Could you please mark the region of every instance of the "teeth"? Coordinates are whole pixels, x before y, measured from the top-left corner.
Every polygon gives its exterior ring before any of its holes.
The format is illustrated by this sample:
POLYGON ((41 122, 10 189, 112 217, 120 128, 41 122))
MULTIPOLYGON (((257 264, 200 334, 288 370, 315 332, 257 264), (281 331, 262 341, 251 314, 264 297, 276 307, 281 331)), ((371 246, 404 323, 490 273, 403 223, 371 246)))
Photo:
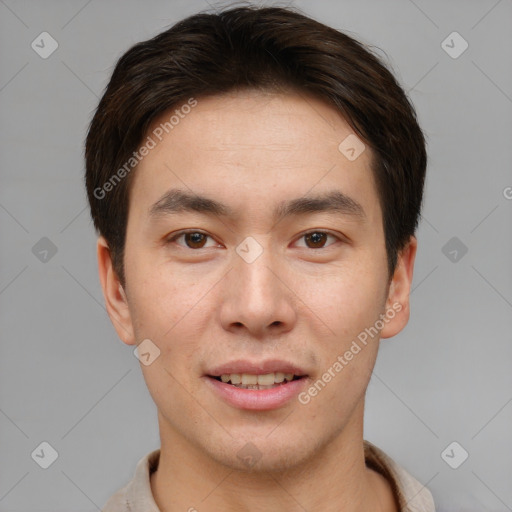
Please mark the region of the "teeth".
POLYGON ((258 382, 258 376, 256 375, 246 374, 242 374, 242 385, 256 385, 258 382))
POLYGON ((259 375, 249 374, 224 374, 220 376, 221 382, 228 383, 249 389, 264 389, 283 382, 293 380, 294 374, 288 373, 277 372, 273 373, 259 375))
POLYGON ((275 379, 274 377, 275 383, 279 383, 283 382, 285 378, 285 374, 281 372, 276 372, 275 375, 275 379))
POLYGON ((257 377, 257 381, 259 385, 273 385, 275 381, 275 378, 274 373, 269 373, 271 374, 259 375, 257 377))

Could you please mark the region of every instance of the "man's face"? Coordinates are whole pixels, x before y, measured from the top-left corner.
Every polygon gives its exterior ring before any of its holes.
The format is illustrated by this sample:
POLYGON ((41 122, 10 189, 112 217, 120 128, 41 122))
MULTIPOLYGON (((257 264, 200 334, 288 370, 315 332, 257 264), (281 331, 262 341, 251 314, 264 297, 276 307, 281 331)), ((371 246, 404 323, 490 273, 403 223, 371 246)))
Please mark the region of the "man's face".
MULTIPOLYGON (((381 208, 370 167, 371 155, 368 147, 352 162, 337 148, 353 131, 334 109, 313 98, 300 95, 263 94, 254 91, 197 99, 197 105, 172 128, 139 164, 132 184, 125 251, 126 309, 123 315, 110 314, 124 343, 137 344, 148 338, 161 352, 151 365, 141 365, 148 388, 157 406, 162 437, 179 440, 227 466, 243 468, 245 463, 237 454, 250 441, 249 454, 259 458, 258 469, 286 468, 307 460, 344 434, 361 428, 364 396, 377 354, 379 335, 368 336, 366 345, 357 339, 366 328, 383 327, 378 321, 400 295, 402 311, 386 319, 383 336, 395 335, 407 322, 407 289, 389 284, 381 208), (165 203, 164 194, 178 190, 183 194, 204 197, 225 206, 214 213, 210 202, 196 201, 196 210, 183 207, 177 192, 165 203), (269 389, 245 389, 232 384, 242 378, 251 384, 258 373, 269 389), (304 198, 321 198, 334 193, 338 202, 303 202, 304 198), (293 373, 301 379, 277 383, 283 374, 293 373), (316 382, 317 392, 308 392, 316 382), (293 200, 296 208, 285 208, 293 200), (351 359, 344 356, 352 348, 351 359)), ((170 118, 171 111, 157 120, 151 130, 170 118)))

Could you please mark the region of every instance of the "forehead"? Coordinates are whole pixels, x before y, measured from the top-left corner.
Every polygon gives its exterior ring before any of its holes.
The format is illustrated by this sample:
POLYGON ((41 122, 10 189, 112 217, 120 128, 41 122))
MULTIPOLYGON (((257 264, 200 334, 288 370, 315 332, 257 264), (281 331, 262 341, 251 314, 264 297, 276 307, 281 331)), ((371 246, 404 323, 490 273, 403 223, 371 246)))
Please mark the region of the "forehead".
POLYGON ((336 110, 316 98, 299 93, 281 94, 247 90, 196 99, 197 103, 193 108, 180 110, 180 105, 175 106, 154 121, 147 134, 156 142, 155 147, 138 164, 132 185, 131 199, 139 214, 149 215, 153 204, 169 189, 178 187, 201 195, 214 196, 235 209, 242 209, 250 204, 268 205, 269 201, 284 199, 283 194, 290 194, 290 198, 305 195, 309 192, 323 193, 332 188, 341 189, 348 197, 359 196, 362 202, 375 202, 376 194, 371 167, 371 153, 368 147, 354 160, 349 160, 339 147, 349 137, 355 138, 353 130, 336 110))
MULTIPOLYGON (((322 139, 324 149, 329 146, 336 150, 342 138, 354 133, 352 129, 340 114, 332 107, 315 97, 298 92, 280 93, 250 90, 233 91, 216 96, 210 96, 196 99, 198 105, 180 117, 171 115, 187 105, 185 101, 155 119, 148 133, 151 134, 156 130, 164 131, 163 136, 168 142, 193 144, 202 151, 222 152, 228 158, 230 151, 251 152, 256 149, 265 158, 269 158, 267 153, 273 153, 275 161, 282 157, 289 161, 295 153, 297 161, 303 157, 297 143, 305 144, 304 150, 322 139), (175 124, 169 126, 170 118, 175 124)), ((166 145, 159 143, 156 153, 166 145)))

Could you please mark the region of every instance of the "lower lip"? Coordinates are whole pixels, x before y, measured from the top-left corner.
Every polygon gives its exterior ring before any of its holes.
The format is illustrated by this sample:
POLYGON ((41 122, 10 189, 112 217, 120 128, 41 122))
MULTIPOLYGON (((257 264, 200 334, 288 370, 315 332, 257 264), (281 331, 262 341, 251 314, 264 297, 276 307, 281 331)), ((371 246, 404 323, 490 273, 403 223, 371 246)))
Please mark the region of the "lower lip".
POLYGON ((216 393, 225 401, 231 405, 240 409, 257 410, 270 410, 279 408, 287 403, 300 393, 301 390, 305 387, 307 378, 305 377, 276 386, 272 388, 256 390, 239 388, 233 385, 221 382, 211 377, 205 376, 206 381, 211 385, 216 393))

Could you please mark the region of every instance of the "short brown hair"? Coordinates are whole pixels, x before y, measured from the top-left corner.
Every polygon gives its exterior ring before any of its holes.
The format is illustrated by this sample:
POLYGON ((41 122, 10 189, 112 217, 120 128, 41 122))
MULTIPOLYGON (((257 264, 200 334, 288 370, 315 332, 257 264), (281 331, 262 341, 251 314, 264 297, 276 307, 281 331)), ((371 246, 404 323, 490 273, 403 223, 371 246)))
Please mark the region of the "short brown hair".
POLYGON ((420 214, 427 160, 424 135, 418 124, 414 108, 394 76, 374 53, 352 37, 288 8, 246 6, 233 8, 215 14, 201 13, 188 17, 151 39, 136 44, 119 59, 89 127, 85 148, 87 193, 95 228, 108 242, 115 270, 123 286, 125 281, 123 260, 131 184, 135 170, 108 189, 103 188, 139 148, 151 124, 159 114, 190 99, 247 88, 277 91, 296 90, 311 94, 334 107, 346 120, 358 136, 373 152, 372 166, 383 216, 389 274, 393 274, 399 252, 415 232, 420 214))

